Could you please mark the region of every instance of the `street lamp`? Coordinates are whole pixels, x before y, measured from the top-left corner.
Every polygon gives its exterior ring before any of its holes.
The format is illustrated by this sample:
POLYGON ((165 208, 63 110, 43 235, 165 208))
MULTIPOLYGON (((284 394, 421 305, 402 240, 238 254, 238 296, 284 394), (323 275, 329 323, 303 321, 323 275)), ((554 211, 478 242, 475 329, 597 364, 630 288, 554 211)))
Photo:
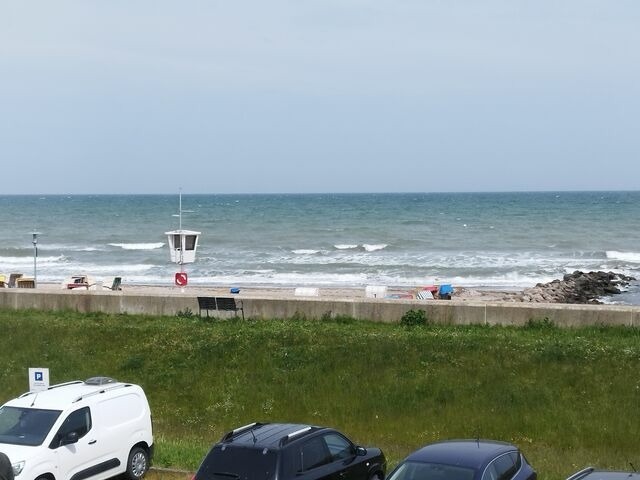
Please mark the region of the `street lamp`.
POLYGON ((32 241, 34 248, 34 268, 33 266, 34 287, 37 287, 37 236, 41 233, 39 232, 34 231, 33 233, 32 231, 32 241))

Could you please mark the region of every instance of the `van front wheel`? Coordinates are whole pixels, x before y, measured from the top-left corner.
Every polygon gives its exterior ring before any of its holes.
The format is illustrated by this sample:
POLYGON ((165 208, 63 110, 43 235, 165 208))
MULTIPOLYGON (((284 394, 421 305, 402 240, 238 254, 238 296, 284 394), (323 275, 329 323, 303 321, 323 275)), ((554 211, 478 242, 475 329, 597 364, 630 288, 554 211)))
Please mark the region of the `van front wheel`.
POLYGON ((140 480, 146 473, 149 467, 149 456, 146 450, 140 447, 134 447, 130 452, 127 465, 127 475, 130 480, 140 480))

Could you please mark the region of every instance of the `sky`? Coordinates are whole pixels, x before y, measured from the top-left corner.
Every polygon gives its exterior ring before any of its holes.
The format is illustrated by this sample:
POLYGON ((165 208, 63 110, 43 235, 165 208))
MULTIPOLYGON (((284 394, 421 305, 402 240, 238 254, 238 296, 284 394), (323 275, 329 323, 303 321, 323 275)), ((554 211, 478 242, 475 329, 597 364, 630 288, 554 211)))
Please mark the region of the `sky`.
POLYGON ((640 3, 636 0, 269 0, 76 0, 0 0, 0 194, 200 193, 416 192, 588 190, 639 190, 640 167, 640 3))

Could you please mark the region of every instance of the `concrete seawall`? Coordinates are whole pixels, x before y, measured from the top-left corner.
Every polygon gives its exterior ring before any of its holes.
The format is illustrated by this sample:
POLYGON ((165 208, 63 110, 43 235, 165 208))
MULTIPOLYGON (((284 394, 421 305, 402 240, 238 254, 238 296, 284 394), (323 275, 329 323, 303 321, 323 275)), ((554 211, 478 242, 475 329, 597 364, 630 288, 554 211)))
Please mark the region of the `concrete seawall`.
MULTIPOLYGON (((341 316, 381 322, 398 322, 407 311, 422 309, 430 321, 443 324, 525 325, 526 321, 548 319, 559 326, 604 325, 640 326, 640 306, 542 304, 536 303, 489 303, 474 301, 456 301, 350 298, 339 299, 311 298, 266 298, 237 296, 235 300, 242 303, 245 317, 253 319, 286 319, 295 318, 318 319, 341 316)), ((196 294, 137 294, 124 292, 66 291, 53 292, 24 289, 0 289, 0 308, 17 310, 30 309, 49 311, 65 311, 141 314, 164 316, 175 316, 181 312, 192 311, 195 315, 199 313, 196 294)), ((233 312, 212 312, 210 316, 220 318, 234 316, 233 312)))

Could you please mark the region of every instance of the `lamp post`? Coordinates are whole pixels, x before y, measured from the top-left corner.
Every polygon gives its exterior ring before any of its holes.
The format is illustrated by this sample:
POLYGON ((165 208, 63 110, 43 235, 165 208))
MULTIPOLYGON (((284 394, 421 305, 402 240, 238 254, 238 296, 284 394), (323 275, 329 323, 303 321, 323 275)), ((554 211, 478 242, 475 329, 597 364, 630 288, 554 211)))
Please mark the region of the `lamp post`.
POLYGON ((37 287, 37 236, 41 233, 39 232, 34 231, 33 233, 32 231, 32 241, 34 248, 34 264, 33 271, 34 283, 34 287, 37 287))

